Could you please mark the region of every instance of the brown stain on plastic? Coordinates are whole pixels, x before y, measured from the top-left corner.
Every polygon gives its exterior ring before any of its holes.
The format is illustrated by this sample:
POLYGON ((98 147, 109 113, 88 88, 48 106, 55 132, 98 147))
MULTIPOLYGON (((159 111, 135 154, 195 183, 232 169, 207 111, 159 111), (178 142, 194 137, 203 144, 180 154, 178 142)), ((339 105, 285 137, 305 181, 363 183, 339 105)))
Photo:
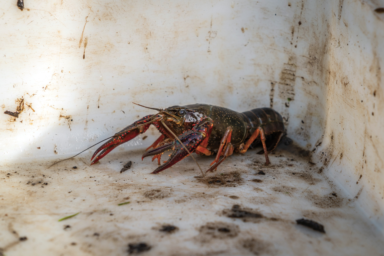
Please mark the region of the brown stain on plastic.
POLYGON ((59 120, 62 118, 68 121, 67 122, 67 123, 70 130, 71 130, 71 124, 73 120, 71 115, 61 115, 60 113, 59 120))
POLYGON ((85 53, 88 42, 88 38, 87 36, 84 40, 84 46, 83 59, 85 59, 85 53))
POLYGON ((273 82, 271 82, 271 87, 269 97, 270 95, 270 108, 273 108, 274 102, 274 97, 275 87, 275 83, 273 82))
POLYGON ((235 187, 244 183, 240 173, 236 171, 232 171, 234 172, 225 173, 221 173, 214 176, 207 176, 203 178, 197 178, 198 181, 207 185, 210 187, 235 187))
POLYGON ((292 193, 296 192, 297 189, 293 187, 283 185, 281 186, 275 186, 275 187, 271 189, 276 192, 285 194, 291 196, 292 194, 292 193))
POLYGON ((311 201, 314 205, 320 208, 326 209, 327 208, 338 208, 343 206, 343 202, 344 200, 340 197, 333 196, 332 193, 326 195, 320 196, 316 194, 315 195, 312 191, 308 191, 306 194, 306 198, 311 201))
POLYGON ((284 64, 284 66, 280 74, 278 85, 279 96, 285 103, 285 107, 282 112, 281 110, 281 115, 283 116, 284 124, 287 128, 289 121, 289 111, 286 109, 290 107, 290 102, 294 100, 295 98, 295 91, 296 71, 297 67, 296 63, 297 59, 295 55, 290 55, 292 56, 289 56, 288 62, 284 64))
POLYGON ((338 16, 338 20, 340 20, 342 16, 342 12, 344 0, 339 0, 338 16))
POLYGON ((145 197, 151 200, 154 200, 167 198, 171 195, 171 191, 168 189, 151 189, 153 190, 149 190, 143 193, 144 197, 145 197))
POLYGON ((239 241, 240 246, 244 248, 250 252, 254 255, 275 255, 275 251, 272 244, 271 243, 260 239, 254 238, 246 238, 248 239, 243 239, 239 241))
POLYGON ((217 221, 215 222, 209 222, 199 228, 199 234, 197 238, 200 241, 204 243, 209 243, 213 239, 225 239, 237 237, 240 232, 240 228, 235 224, 217 221))
POLYGON ((306 182, 310 185, 314 185, 321 181, 321 180, 322 179, 314 178, 312 174, 308 172, 293 172, 289 173, 289 175, 295 178, 300 179, 306 182))
POLYGON ((84 33, 87 22, 88 15, 87 17, 86 15, 85 22, 82 32, 79 42, 79 47, 80 49, 83 41, 83 39, 84 33))

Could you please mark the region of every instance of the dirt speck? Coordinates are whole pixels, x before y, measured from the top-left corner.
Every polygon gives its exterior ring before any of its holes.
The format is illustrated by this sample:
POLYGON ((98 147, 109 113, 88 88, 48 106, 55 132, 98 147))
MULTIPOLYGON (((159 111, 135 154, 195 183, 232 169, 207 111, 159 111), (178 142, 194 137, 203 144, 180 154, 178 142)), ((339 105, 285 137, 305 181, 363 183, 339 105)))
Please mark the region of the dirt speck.
POLYGON ((246 32, 245 31, 243 27, 241 29, 242 33, 246 32))
POLYGON ((265 172, 264 171, 260 171, 256 174, 259 175, 265 175, 265 172))
POLYGON ((227 209, 223 210, 223 214, 228 217, 231 218, 240 219, 244 221, 245 222, 259 222, 264 216, 256 211, 251 209, 246 208, 242 208, 238 205, 233 205, 234 206, 230 209, 227 209))
POLYGON ((152 247, 146 243, 140 242, 142 243, 132 243, 128 244, 128 253, 131 254, 140 254, 144 252, 149 251, 152 247))
POLYGON ((240 245, 255 255, 271 255, 275 254, 272 252, 274 251, 272 246, 273 245, 268 242, 258 239, 252 238, 248 238, 250 239, 245 239, 240 241, 240 245))
POLYGON ((147 139, 148 136, 145 136, 141 139, 143 140, 147 139))
POLYGON ((377 13, 384 13, 384 8, 382 7, 378 7, 380 8, 376 8, 375 11, 377 13))
POLYGON ((315 205, 320 208, 325 208, 323 209, 330 208, 337 208, 342 206, 343 204, 343 200, 342 198, 333 196, 332 193, 330 194, 325 195, 321 196, 315 194, 311 191, 308 191, 306 197, 309 200, 315 205))
POLYGON ((251 181, 258 183, 262 183, 263 181, 264 180, 256 179, 252 179, 251 181))
POLYGON ((240 198, 237 196, 231 195, 233 196, 230 196, 228 197, 235 200, 240 198))
POLYGON ((224 173, 220 173, 214 176, 208 176, 201 178, 197 178, 197 180, 211 187, 235 187, 242 184, 243 180, 240 173, 236 171, 232 171, 234 172, 224 173))
POLYGON ((169 190, 162 189, 153 189, 148 191, 147 191, 143 193, 144 197, 145 197, 151 200, 162 199, 169 197, 171 193, 169 190))
POLYGON ((209 242, 211 238, 212 239, 220 239, 233 238, 239 235, 240 230, 238 226, 234 224, 230 223, 222 222, 209 222, 199 228, 200 235, 199 233, 198 239, 203 242, 209 242))
POLYGON ((167 224, 163 225, 158 229, 161 232, 169 234, 177 232, 179 229, 179 228, 173 225, 167 224))

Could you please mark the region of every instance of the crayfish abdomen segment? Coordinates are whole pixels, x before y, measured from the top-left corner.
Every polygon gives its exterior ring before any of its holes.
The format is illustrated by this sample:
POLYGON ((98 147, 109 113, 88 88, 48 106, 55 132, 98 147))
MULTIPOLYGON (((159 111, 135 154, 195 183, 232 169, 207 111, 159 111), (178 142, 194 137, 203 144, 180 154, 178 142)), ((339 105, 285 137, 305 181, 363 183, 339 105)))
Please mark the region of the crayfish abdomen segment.
MULTIPOLYGON (((276 147, 280 140, 282 135, 285 133, 285 129, 282 116, 274 110, 270 108, 259 108, 253 109, 242 113, 246 122, 248 122, 249 126, 248 131, 249 137, 260 127, 262 128, 266 137, 266 142, 268 150, 269 151, 273 150, 276 147)), ((255 140, 252 146, 260 144, 260 140, 255 140)))

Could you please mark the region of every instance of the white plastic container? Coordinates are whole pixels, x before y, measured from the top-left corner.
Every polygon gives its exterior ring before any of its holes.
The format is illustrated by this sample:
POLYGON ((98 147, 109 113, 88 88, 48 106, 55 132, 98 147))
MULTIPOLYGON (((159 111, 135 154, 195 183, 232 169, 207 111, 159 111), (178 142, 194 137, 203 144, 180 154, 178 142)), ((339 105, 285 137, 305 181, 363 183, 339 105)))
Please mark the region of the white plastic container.
MULTIPOLYGON (((2 111, 21 112, 17 118, 4 114, 0 114, 0 255, 125 255, 139 252, 145 255, 384 255, 384 134, 384 77, 384 15, 379 1, 320 1, 310 0, 266 1, 143 1, 105 0, 97 1, 75 0, 41 1, 25 0, 23 12, 17 8, 16 1, 5 1, 0 7, 0 104, 2 111), (263 166, 264 158, 251 149, 244 155, 234 155, 220 166, 218 172, 201 179, 199 170, 193 160, 188 158, 157 175, 150 175, 158 164, 147 159, 141 160, 141 154, 158 136, 158 132, 153 128, 113 151, 97 165, 89 166, 89 160, 96 147, 73 159, 48 168, 53 162, 73 155, 120 130, 143 116, 155 112, 136 106, 132 102, 155 107, 164 107, 194 103, 206 103, 243 111, 261 107, 272 107, 285 117, 288 136, 299 146, 310 153, 309 159, 293 147, 282 144, 271 156, 272 167, 263 166), (308 218, 324 225, 325 234, 297 225, 295 219, 308 218), (262 214, 257 218, 232 218, 231 213, 235 204, 245 211, 262 214), (130 160, 134 163, 130 170, 120 174, 121 166, 130 160), (165 225, 174 225, 171 233, 159 231, 165 225), (79 212, 76 217, 60 222, 61 218, 79 212)), ((202 167, 207 169, 213 158, 196 157, 202 167)))

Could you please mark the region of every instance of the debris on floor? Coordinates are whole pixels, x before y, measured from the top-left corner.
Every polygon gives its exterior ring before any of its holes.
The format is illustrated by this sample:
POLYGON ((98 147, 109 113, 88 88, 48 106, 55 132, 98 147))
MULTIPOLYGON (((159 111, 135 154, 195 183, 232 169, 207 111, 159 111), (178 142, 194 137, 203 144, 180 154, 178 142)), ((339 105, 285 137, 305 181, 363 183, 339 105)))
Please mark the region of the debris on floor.
POLYGON ((132 165, 132 161, 130 161, 126 163, 121 170, 120 173, 122 173, 130 169, 132 165))
POLYGON ((325 233, 324 227, 323 225, 312 220, 302 218, 302 219, 295 220, 298 225, 302 225, 312 229, 319 232, 324 233, 325 233))

